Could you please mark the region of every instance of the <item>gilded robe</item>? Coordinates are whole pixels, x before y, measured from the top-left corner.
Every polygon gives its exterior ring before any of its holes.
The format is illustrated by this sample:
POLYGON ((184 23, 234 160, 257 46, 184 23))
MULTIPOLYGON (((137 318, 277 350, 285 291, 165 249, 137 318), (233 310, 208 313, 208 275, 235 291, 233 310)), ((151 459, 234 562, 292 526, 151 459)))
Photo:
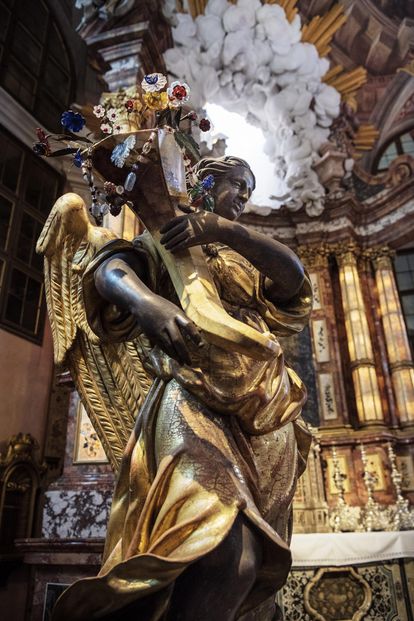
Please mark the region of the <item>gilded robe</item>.
MULTIPOLYGON (((285 362, 281 346, 271 360, 261 361, 207 343, 201 348, 191 347, 192 366, 182 366, 155 347, 140 332, 135 317, 102 300, 94 286, 94 273, 101 263, 116 252, 137 253, 145 269, 147 285, 156 293, 176 303, 177 299, 168 275, 149 235, 145 233, 130 244, 122 240, 112 241, 98 253, 84 276, 84 297, 91 328, 104 339, 117 340, 139 339, 144 367, 155 379, 136 421, 136 425, 125 451, 113 500, 102 567, 98 577, 78 581, 63 594, 54 611, 54 621, 110 618, 117 611, 122 610, 122 620, 156 621, 163 618, 174 582, 188 566, 217 547, 229 532, 239 512, 243 512, 260 534, 263 542, 263 562, 255 584, 243 606, 243 613, 257 608, 274 595, 285 582, 291 563, 289 547, 292 502, 297 480, 305 467, 310 437, 300 416, 306 397, 306 389, 298 376, 285 362)), ((228 247, 213 244, 204 248, 209 268, 225 308, 229 314, 262 332, 272 332, 276 337, 296 334, 306 325, 311 308, 311 287, 307 276, 300 291, 289 302, 276 306, 265 298, 263 276, 243 257, 228 247)))

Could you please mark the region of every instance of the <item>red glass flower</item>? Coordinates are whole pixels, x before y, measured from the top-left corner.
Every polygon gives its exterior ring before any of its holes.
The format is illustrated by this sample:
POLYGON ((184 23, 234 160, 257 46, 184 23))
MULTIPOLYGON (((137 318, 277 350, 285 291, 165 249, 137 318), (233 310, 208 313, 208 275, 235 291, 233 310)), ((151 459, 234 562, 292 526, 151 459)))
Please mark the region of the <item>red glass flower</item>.
POLYGON ((199 124, 199 128, 203 131, 209 131, 211 128, 211 124, 209 120, 205 118, 204 118, 200 120, 199 124))
POLYGON ((177 99, 181 101, 187 97, 187 92, 186 88, 182 85, 176 85, 172 90, 172 95, 177 99))

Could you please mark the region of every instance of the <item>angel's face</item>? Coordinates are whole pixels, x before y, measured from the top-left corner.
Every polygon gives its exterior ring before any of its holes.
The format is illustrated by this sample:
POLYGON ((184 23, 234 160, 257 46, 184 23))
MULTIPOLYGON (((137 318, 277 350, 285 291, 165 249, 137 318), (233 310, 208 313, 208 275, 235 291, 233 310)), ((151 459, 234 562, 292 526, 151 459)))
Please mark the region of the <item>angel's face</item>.
POLYGON ((214 212, 219 215, 229 220, 236 220, 242 213, 246 203, 250 197, 254 188, 254 178, 249 168, 241 166, 236 166, 224 175, 218 178, 212 191, 212 195, 215 201, 214 212))

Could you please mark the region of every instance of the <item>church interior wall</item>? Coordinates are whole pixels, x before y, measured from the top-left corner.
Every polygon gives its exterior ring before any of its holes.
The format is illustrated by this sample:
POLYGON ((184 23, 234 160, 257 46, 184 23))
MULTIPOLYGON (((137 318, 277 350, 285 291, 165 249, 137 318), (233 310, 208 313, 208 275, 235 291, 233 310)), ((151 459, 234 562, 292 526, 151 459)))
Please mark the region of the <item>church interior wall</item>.
MULTIPOLYGON (((343 507, 344 530, 356 530, 364 508, 372 500, 384 509, 397 503, 389 445, 394 447, 397 465, 402 473, 401 496, 414 504, 414 411, 401 411, 395 369, 413 369, 412 354, 392 362, 378 288, 378 265, 391 257, 390 274, 394 274, 395 253, 414 250, 414 154, 400 155, 385 172, 376 173, 377 161, 393 138, 413 129, 414 78, 412 44, 408 43, 414 15, 409 13, 399 31, 387 0, 376 7, 366 0, 362 3, 345 2, 349 9, 348 21, 334 39, 332 58, 350 70, 360 63, 368 68, 368 80, 356 94, 360 122, 376 125, 377 140, 357 157, 353 174, 338 184, 334 165, 325 175, 328 191, 324 213, 316 221, 302 211, 294 212, 284 208, 268 216, 244 214, 242 222, 285 242, 296 250, 310 273, 318 301, 313 310, 309 329, 285 346, 290 360, 310 389, 305 418, 314 429, 316 440, 312 449, 307 472, 300 481, 295 499, 295 530, 298 535, 332 533, 335 529, 335 511, 343 507), (369 359, 352 358, 349 345, 352 340, 344 298, 343 275, 347 268, 359 282, 366 321, 366 334, 373 348, 369 359), (356 376, 369 369, 374 369, 378 414, 368 421, 356 376), (368 470, 376 476, 369 490, 364 475, 368 470), (335 483, 335 475, 343 478, 343 489, 335 483)), ((38 505, 30 532, 18 537, 19 543, 3 568, 4 578, 0 586, 0 602, 15 615, 8 621, 44 621, 46 592, 49 606, 63 588, 76 578, 97 575, 115 476, 107 461, 94 458, 100 449, 93 430, 83 421, 79 397, 70 378, 54 366, 50 328, 47 319, 41 343, 33 343, 0 328, 0 450, 4 462, 11 436, 30 434, 37 447, 35 453, 25 452, 39 476, 38 505), (81 441, 85 450, 81 459, 76 451, 81 441)), ((94 18, 74 32, 81 15, 70 0, 47 3, 57 20, 70 54, 74 101, 82 112, 96 102, 107 83, 111 89, 134 83, 148 71, 162 70, 162 51, 172 43, 170 28, 158 16, 158 4, 139 0, 131 13, 106 20, 94 18), (127 35, 129 26, 135 27, 134 36, 127 35)), ((400 621, 411 621, 414 605, 406 582, 414 584, 414 561, 389 557, 383 564, 379 560, 352 565, 357 576, 338 560, 326 568, 296 563, 282 597, 289 618, 309 619, 309 594, 314 586, 324 598, 337 580, 336 569, 341 566, 343 584, 359 595, 369 589, 374 602, 363 620, 386 620, 391 609, 400 621)), ((2 125, 27 148, 31 146, 34 128, 42 123, 0 86, 0 101, 3 105, 2 125)), ((52 169, 62 177, 62 188, 87 195, 80 173, 71 166, 52 163, 52 169)), ((117 233, 131 239, 141 228, 127 211, 121 218, 107 220, 117 233)), ((332 1, 297 2, 304 20, 332 8, 332 1)), ((340 150, 336 142, 329 161, 333 161, 340 150)), ((335 618, 332 610, 323 618, 329 621, 335 618)), ((407 402, 412 396, 406 383, 407 402)))
POLYGON ((0 364, 0 392, 1 396, 0 423, 1 450, 5 451, 7 439, 23 430, 32 435, 38 442, 42 452, 45 439, 46 420, 53 370, 53 362, 52 339, 50 329, 46 324, 42 346, 32 343, 4 330, 0 330, 0 350, 2 354, 0 364))

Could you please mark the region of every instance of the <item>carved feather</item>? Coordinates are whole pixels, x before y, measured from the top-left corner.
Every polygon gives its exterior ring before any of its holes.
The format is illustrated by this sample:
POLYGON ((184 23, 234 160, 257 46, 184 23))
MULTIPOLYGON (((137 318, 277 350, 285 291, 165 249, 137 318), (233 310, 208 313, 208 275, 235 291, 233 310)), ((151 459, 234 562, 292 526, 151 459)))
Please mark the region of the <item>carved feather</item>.
POLYGON ((142 364, 139 345, 133 342, 116 344, 102 343, 89 326, 83 301, 82 276, 90 262, 100 248, 116 236, 112 231, 94 226, 91 221, 84 202, 78 195, 70 193, 59 198, 51 210, 37 243, 37 252, 45 256, 45 287, 48 310, 53 336, 55 363, 69 369, 83 404, 102 443, 106 454, 115 471, 119 466, 126 443, 133 428, 135 418, 150 387, 152 380, 142 364))

